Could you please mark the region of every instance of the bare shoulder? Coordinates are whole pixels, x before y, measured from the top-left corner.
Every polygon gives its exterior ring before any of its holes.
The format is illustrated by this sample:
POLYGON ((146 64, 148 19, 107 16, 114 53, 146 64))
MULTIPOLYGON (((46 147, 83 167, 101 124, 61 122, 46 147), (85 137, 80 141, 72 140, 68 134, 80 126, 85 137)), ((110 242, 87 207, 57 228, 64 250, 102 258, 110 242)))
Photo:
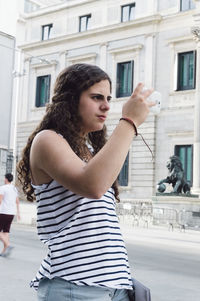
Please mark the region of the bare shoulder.
POLYGON ((59 146, 57 145, 64 145, 66 148, 67 144, 69 147, 69 145, 65 139, 59 134, 52 130, 44 130, 40 132, 34 137, 34 139, 32 145, 33 148, 42 149, 48 147, 53 147, 53 145, 59 146))
POLYGON ((31 160, 33 160, 39 162, 43 164, 43 160, 47 161, 49 157, 50 160, 51 159, 57 155, 65 154, 66 156, 71 150, 71 148, 65 139, 60 135, 54 131, 52 130, 43 130, 36 135, 31 146, 31 151, 30 156, 31 160))
POLYGON ((32 174, 35 184, 48 183, 52 179, 56 180, 60 184, 69 189, 73 189, 73 191, 78 191, 76 187, 77 185, 77 179, 83 171, 85 164, 74 152, 66 140, 62 136, 51 130, 44 130, 37 134, 35 137, 31 147, 30 158, 30 162, 32 174))
POLYGON ((63 137, 52 130, 43 130, 36 135, 31 146, 30 155, 30 162, 32 174, 35 184, 47 183, 52 179, 56 179, 56 174, 50 171, 52 170, 56 171, 56 168, 64 165, 63 158, 69 157, 72 151, 68 143, 63 137))
POLYGON ((40 142, 47 141, 51 140, 50 141, 53 139, 54 141, 55 139, 61 141, 66 140, 64 139, 63 139, 62 135, 59 134, 52 130, 50 130, 46 129, 48 130, 43 130, 41 131, 35 136, 34 141, 38 142, 38 141, 40 142))

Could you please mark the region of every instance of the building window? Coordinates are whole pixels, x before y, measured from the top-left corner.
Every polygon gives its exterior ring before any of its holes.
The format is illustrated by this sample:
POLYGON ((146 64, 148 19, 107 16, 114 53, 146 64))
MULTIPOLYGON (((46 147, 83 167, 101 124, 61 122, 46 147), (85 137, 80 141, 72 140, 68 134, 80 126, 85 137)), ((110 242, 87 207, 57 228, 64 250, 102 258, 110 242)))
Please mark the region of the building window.
POLYGON ((131 4, 122 6, 121 9, 121 22, 125 22, 133 20, 135 17, 135 3, 133 3, 131 4))
POLYGON ((181 0, 180 3, 180 9, 181 11, 185 11, 188 10, 193 9, 195 8, 195 4, 193 0, 181 0))
POLYGON ((129 169, 129 153, 128 153, 122 168, 118 177, 118 181, 120 186, 128 186, 128 177, 129 171, 128 173, 129 169))
POLYGON ((193 176, 193 146, 191 145, 176 145, 175 148, 175 155, 179 157, 182 163, 183 168, 185 175, 186 180, 190 182, 192 186, 193 176))
POLYGON ((129 62, 118 63, 117 66, 117 88, 116 95, 118 98, 121 97, 126 97, 131 95, 133 90, 133 76, 134 62, 132 61, 127 61, 129 62))
POLYGON ((50 39, 50 36, 51 30, 53 26, 53 24, 49 24, 47 25, 43 25, 42 28, 42 40, 46 40, 50 39))
POLYGON ((13 168, 13 164, 14 158, 12 153, 8 153, 7 155, 6 168, 6 173, 12 173, 13 168))
POLYGON ((79 32, 88 31, 86 30, 90 29, 91 21, 91 14, 88 15, 82 16, 81 16, 79 20, 79 32))
POLYGON ((196 52, 194 51, 189 51, 191 52, 179 53, 178 56, 178 90, 187 90, 194 89, 195 87, 195 83, 196 63, 196 52))
POLYGON ((47 75, 45 76, 41 76, 37 77, 36 92, 36 107, 41 107, 45 106, 46 103, 49 102, 50 90, 50 85, 51 75, 47 75))
POLYGON ((128 186, 128 177, 129 171, 128 173, 129 169, 129 153, 128 153, 122 168, 118 177, 118 182, 120 186, 128 186))

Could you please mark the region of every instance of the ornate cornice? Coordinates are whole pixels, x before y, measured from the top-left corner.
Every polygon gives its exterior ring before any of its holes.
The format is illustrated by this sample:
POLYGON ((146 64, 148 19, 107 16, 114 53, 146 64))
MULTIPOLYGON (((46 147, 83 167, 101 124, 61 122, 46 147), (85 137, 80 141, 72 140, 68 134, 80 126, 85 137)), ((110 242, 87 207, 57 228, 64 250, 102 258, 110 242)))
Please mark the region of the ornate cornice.
POLYGON ((191 28, 191 32, 193 35, 193 39, 197 42, 199 42, 200 40, 200 27, 196 26, 195 26, 191 28))

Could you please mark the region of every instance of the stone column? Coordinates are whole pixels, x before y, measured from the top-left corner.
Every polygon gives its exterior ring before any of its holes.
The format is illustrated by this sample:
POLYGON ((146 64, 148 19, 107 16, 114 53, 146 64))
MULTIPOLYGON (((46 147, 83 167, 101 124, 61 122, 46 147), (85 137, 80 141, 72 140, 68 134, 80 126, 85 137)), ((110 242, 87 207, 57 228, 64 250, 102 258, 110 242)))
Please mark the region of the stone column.
POLYGON ((59 70, 60 68, 59 72, 63 70, 66 66, 66 58, 68 51, 66 50, 59 52, 59 70))
POLYGON ((105 71, 106 71, 107 59, 107 43, 103 43, 101 44, 100 45, 100 67, 105 71))
POLYGON ((19 94, 18 96, 20 100, 19 102, 18 111, 18 122, 23 122, 27 121, 28 115, 28 101, 29 97, 28 93, 30 76, 30 66, 31 58, 25 58, 24 61, 24 67, 25 73, 24 77, 22 77, 20 78, 19 89, 19 94))
POLYGON ((154 35, 148 35, 146 36, 145 47, 145 53, 146 51, 145 60, 145 84, 147 88, 155 88, 154 83, 155 85, 154 78, 154 71, 155 59, 154 57, 156 50, 154 46, 154 35))

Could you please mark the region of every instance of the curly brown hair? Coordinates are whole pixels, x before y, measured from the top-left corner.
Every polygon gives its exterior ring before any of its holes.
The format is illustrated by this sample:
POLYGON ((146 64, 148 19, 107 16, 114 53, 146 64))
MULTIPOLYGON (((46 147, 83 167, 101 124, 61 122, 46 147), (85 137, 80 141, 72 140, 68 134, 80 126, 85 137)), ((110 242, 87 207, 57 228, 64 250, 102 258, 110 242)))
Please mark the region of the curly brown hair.
MULTIPOLYGON (((87 142, 92 146, 94 155, 103 147, 107 140, 106 128, 105 124, 102 130, 89 133, 86 139, 80 136, 81 126, 81 118, 78 113, 79 101, 81 93, 102 80, 108 80, 110 84, 110 90, 112 86, 110 76, 101 69, 95 65, 83 64, 74 64, 64 69, 57 77, 54 89, 54 93, 51 104, 47 104, 46 113, 42 120, 33 133, 29 137, 26 145, 22 153, 22 157, 17 166, 17 176, 23 191, 27 197, 27 200, 33 202, 34 200, 34 190, 31 184, 30 157, 30 150, 34 138, 41 130, 50 129, 62 135, 68 142, 75 153, 83 160, 89 160, 87 142)), ((114 190, 116 199, 119 201, 119 194, 117 180, 112 185, 114 190)))

